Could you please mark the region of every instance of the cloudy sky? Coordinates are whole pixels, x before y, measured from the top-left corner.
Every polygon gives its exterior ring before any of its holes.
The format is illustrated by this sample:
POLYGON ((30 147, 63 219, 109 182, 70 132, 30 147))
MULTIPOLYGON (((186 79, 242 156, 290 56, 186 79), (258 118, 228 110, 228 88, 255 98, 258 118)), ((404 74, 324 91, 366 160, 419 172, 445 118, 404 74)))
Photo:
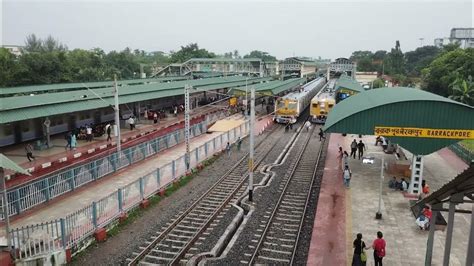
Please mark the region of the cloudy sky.
POLYGON ((242 55, 252 50, 263 50, 280 58, 296 55, 327 58, 348 57, 354 50, 390 50, 399 39, 403 51, 413 50, 420 45, 420 38, 424 38, 423 44, 433 44, 433 38, 449 36, 450 29, 454 27, 473 27, 473 5, 471 0, 429 1, 424 0, 406 1, 399 0, 385 1, 381 0, 359 1, 251 1, 247 0, 233 1, 228 0, 214 1, 166 1, 58 0, 54 1, 36 0, 0 0, 2 11, 1 44, 9 44, 22 45, 26 35, 33 33, 40 37, 52 35, 70 48, 80 48, 87 49, 99 47, 107 51, 120 50, 126 47, 142 49, 148 51, 170 51, 192 42, 197 42, 200 46, 217 53, 222 53, 238 49, 242 55))

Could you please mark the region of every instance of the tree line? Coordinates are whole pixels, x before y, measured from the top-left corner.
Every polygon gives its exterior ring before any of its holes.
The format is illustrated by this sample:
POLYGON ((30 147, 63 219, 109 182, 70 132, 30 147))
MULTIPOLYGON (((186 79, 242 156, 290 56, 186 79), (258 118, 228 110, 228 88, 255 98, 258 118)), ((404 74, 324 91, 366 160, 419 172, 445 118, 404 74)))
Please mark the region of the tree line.
POLYGON ((357 62, 357 71, 370 72, 377 72, 382 77, 374 81, 373 88, 383 87, 385 82, 382 75, 389 75, 393 82, 401 86, 417 86, 423 89, 470 105, 474 105, 474 85, 473 81, 474 73, 474 48, 461 49, 458 44, 450 44, 440 48, 433 46, 427 46, 419 47, 413 51, 403 53, 401 47, 400 42, 396 40, 395 47, 389 52, 381 50, 375 52, 367 51, 356 51, 352 53, 350 59, 357 62))
MULTIPOLYGON (((165 66, 172 63, 181 63, 191 58, 207 58, 222 57, 241 58, 237 50, 223 55, 219 55, 199 47, 197 43, 192 43, 185 46, 181 46, 179 50, 166 53, 161 51, 149 52, 137 49, 133 50, 128 47, 121 51, 111 51, 107 53, 99 48, 87 50, 83 49, 76 49, 70 50, 67 46, 50 36, 44 39, 39 38, 33 34, 26 37, 25 43, 19 56, 14 55, 7 48, 0 48, 0 87, 7 87, 28 85, 101 81, 111 80, 115 74, 121 79, 128 79, 139 78, 141 70, 149 76, 153 68, 165 66)), ((265 60, 276 60, 276 58, 263 51, 252 51, 243 58, 256 57, 265 60)))

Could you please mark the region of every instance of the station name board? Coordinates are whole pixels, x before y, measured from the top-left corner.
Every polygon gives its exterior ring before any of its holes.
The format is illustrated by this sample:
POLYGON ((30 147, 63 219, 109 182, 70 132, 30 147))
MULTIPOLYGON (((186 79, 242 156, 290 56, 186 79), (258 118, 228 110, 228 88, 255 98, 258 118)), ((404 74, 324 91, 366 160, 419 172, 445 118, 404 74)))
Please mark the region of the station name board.
POLYGON ((454 129, 434 129, 426 128, 392 127, 388 127, 376 126, 374 132, 375 130, 375 135, 383 136, 410 137, 428 138, 449 139, 474 139, 474 130, 454 129))

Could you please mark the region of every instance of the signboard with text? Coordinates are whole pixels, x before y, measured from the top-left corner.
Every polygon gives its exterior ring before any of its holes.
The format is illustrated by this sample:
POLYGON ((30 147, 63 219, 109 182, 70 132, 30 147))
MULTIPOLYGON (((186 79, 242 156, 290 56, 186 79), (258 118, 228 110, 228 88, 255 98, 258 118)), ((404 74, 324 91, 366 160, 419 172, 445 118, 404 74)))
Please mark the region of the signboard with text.
POLYGON ((411 137, 426 138, 449 139, 474 139, 474 130, 456 129, 440 129, 422 128, 400 127, 390 127, 376 126, 374 131, 375 135, 382 136, 391 137, 411 137))

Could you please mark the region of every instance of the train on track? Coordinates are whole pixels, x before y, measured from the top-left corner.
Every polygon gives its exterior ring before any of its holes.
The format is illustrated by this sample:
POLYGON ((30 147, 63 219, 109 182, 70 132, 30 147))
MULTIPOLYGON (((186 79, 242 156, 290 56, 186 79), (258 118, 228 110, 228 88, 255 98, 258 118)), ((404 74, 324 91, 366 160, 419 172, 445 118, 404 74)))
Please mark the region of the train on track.
POLYGON ((329 113, 335 105, 336 101, 335 96, 336 92, 334 91, 335 87, 335 79, 333 79, 328 82, 326 86, 314 96, 311 101, 310 112, 310 118, 311 122, 318 124, 324 124, 326 120, 329 113))
POLYGON ((299 116, 306 108, 309 104, 311 100, 323 87, 326 83, 326 77, 320 77, 306 84, 296 92, 292 92, 276 100, 275 107, 275 112, 274 121, 278 123, 290 123, 292 124, 296 122, 299 116))

